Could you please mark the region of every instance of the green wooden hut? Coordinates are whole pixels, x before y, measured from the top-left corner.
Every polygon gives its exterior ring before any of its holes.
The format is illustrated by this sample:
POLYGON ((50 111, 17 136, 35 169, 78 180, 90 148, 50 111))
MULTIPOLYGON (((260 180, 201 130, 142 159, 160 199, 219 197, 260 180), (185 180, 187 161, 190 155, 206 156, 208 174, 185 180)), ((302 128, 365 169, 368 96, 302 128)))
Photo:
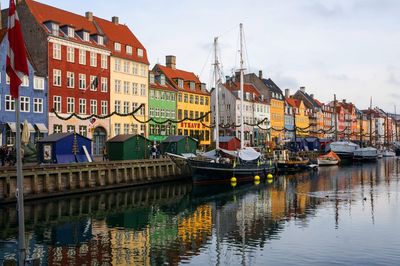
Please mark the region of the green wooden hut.
POLYGON ((161 144, 161 149, 162 153, 166 153, 166 152, 174 154, 181 155, 187 153, 191 153, 196 154, 196 151, 198 143, 197 140, 188 136, 169 136, 168 138, 164 140, 161 144))
POLYGON ((149 148, 151 144, 150 140, 140 135, 127 134, 125 135, 118 135, 111 139, 107 141, 107 151, 108 159, 112 161, 113 160, 131 160, 144 159, 148 159, 150 155, 150 151, 149 148))

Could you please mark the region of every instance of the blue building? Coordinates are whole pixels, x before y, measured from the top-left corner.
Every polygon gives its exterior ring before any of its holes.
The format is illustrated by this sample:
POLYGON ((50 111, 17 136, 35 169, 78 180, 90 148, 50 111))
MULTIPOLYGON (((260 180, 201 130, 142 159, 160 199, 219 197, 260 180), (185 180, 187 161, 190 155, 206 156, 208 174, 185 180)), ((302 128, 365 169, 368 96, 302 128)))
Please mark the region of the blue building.
POLYGON ((293 109, 291 105, 285 100, 285 105, 284 122, 285 120, 284 125, 287 130, 285 132, 285 139, 288 140, 294 140, 294 124, 293 109))
MULTIPOLYGON (((35 70, 29 61, 29 77, 25 77, 19 89, 20 93, 21 109, 20 117, 21 121, 21 129, 23 121, 27 120, 30 133, 30 142, 35 143, 39 139, 48 134, 48 123, 47 88, 47 81, 45 77, 40 77, 35 75, 35 70)), ((6 74, 6 59, 8 44, 7 33, 7 29, 1 29, 0 32, 0 145, 14 145, 15 143, 16 122, 15 111, 15 101, 10 97, 9 80, 6 74)))

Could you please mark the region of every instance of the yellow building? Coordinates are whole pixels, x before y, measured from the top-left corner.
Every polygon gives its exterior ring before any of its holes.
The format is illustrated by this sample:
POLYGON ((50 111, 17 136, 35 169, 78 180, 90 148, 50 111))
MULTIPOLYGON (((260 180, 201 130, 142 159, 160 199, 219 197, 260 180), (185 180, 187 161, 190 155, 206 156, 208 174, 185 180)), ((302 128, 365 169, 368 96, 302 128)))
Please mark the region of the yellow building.
MULTIPOLYGON (((113 17, 111 21, 104 20, 97 17, 93 18, 107 38, 106 46, 111 50, 110 62, 110 113, 114 112, 121 113, 130 113, 141 106, 143 107, 135 114, 136 118, 144 122, 148 117, 147 113, 148 97, 148 76, 149 64, 146 51, 144 47, 126 25, 119 24, 118 17, 113 17)), ((139 122, 131 116, 121 116, 113 115, 111 118, 110 137, 120 134, 139 134, 147 136, 147 125, 139 122)))
POLYGON ((293 109, 295 114, 295 119, 296 133, 297 137, 300 137, 309 136, 309 132, 310 128, 309 118, 307 109, 302 100, 300 100, 292 98, 286 98, 286 99, 289 104, 293 109))
POLYGON ((166 56, 166 67, 158 64, 154 67, 153 71, 164 74, 167 81, 171 85, 178 91, 177 96, 177 115, 176 119, 179 121, 185 118, 198 119, 204 117, 202 120, 193 121, 187 120, 177 124, 177 134, 180 135, 190 136, 199 140, 200 147, 204 147, 211 144, 210 114, 210 93, 206 90, 205 86, 194 73, 176 69, 176 60, 175 56, 166 56))
POLYGON ((270 94, 270 116, 271 120, 270 123, 271 131, 271 135, 272 141, 278 141, 284 139, 285 133, 283 130, 285 126, 285 116, 284 112, 285 108, 285 98, 280 88, 270 79, 263 79, 264 84, 268 87, 270 94))

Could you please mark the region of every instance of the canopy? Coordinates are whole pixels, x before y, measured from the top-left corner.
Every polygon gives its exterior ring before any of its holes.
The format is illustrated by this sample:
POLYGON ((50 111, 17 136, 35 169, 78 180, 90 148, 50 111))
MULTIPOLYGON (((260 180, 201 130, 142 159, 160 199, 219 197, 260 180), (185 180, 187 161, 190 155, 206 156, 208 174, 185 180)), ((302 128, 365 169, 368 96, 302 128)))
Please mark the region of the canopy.
POLYGON ((319 158, 330 158, 335 159, 339 161, 340 161, 340 157, 335 153, 336 152, 330 151, 328 154, 319 156, 319 158))
POLYGON ((239 156, 239 158, 245 161, 252 161, 257 159, 262 155, 254 149, 250 147, 248 147, 238 151, 233 151, 222 149, 221 148, 217 151, 218 150, 212 150, 201 155, 210 159, 216 159, 218 154, 218 151, 227 155, 235 158, 239 156))
POLYGON ((48 130, 45 124, 41 123, 37 123, 35 124, 38 129, 40 133, 48 133, 48 130))

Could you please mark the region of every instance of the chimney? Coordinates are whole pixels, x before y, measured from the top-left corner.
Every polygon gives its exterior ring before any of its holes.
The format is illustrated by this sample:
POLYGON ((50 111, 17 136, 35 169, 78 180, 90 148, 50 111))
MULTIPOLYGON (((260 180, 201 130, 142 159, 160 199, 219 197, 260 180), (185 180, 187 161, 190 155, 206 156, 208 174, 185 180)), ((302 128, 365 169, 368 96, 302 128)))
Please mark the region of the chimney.
POLYGON ((285 97, 288 98, 290 97, 290 89, 286 88, 288 89, 285 89, 285 97))
POLYGON ((263 79, 263 74, 262 70, 259 70, 259 78, 262 79, 263 79))
POLYGON ((300 86, 300 91, 304 93, 305 93, 305 87, 303 85, 301 88, 300 86))
POLYGON ((112 22, 116 25, 120 24, 119 23, 119 17, 115 16, 112 17, 112 22))
POLYGON ((313 100, 314 98, 314 94, 310 94, 310 96, 313 100))
POLYGON ((88 10, 85 14, 85 16, 89 21, 93 21, 93 13, 89 11, 88 10))
POLYGON ((167 55, 166 58, 166 67, 168 67, 172 69, 176 69, 176 56, 172 55, 167 55))

